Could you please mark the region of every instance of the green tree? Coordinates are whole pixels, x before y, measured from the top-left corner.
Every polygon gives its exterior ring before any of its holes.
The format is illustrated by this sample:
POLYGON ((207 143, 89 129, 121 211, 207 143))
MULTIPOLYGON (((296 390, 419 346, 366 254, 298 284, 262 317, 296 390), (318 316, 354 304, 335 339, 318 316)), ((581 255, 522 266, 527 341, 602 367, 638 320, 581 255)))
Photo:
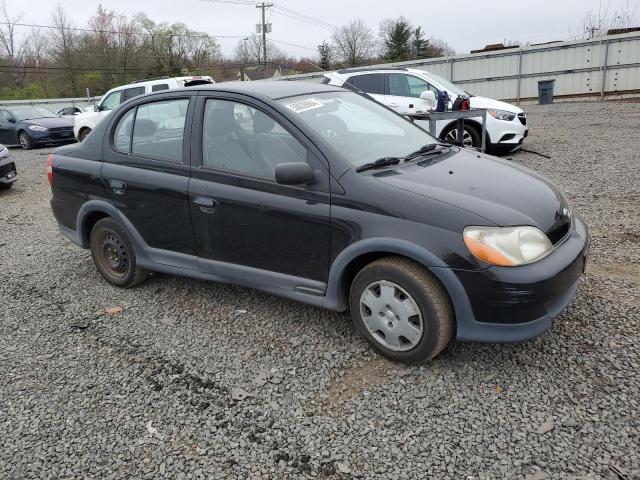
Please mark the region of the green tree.
POLYGON ((413 30, 412 35, 412 55, 414 59, 428 58, 429 54, 429 41, 424 37, 424 33, 420 25, 413 30))
POLYGON ((324 40, 322 44, 318 45, 319 59, 319 67, 323 70, 329 70, 331 67, 331 61, 332 53, 331 46, 324 40))
POLYGON ((381 27, 384 47, 384 52, 383 56, 385 60, 393 62, 409 60, 411 57, 413 28, 409 21, 402 16, 397 19, 384 22, 381 27))

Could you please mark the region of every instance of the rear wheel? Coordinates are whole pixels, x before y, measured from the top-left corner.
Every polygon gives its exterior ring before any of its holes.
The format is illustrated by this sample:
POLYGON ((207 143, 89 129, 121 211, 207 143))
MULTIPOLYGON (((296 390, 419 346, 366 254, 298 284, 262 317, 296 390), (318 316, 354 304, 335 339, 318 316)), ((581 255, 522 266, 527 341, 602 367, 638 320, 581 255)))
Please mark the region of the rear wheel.
MULTIPOLYGON (((462 146, 467 148, 472 147, 481 147, 481 135, 477 128, 472 125, 464 123, 462 138, 462 146)), ((457 144, 457 136, 458 130, 457 125, 454 124, 446 129, 441 136, 442 140, 452 144, 457 144)))
POLYGON ((371 346, 384 356, 406 363, 418 363, 432 359, 444 349, 452 337, 454 328, 454 315, 448 296, 437 280, 422 266, 408 259, 400 257, 388 257, 373 262, 362 269, 355 278, 351 286, 350 299, 351 314, 355 325, 371 346))
POLYGON ((21 147, 26 150, 30 150, 33 147, 31 137, 25 131, 21 131, 18 136, 18 139, 21 147))
POLYGON ((85 128, 81 130, 78 135, 78 141, 81 142, 85 140, 87 136, 91 133, 92 130, 89 128, 85 128))
POLYGON ((124 288, 131 288, 143 282, 148 276, 148 272, 137 267, 135 252, 124 230, 110 218, 105 218, 96 222, 91 232, 90 247, 95 265, 102 276, 113 285, 124 288))
POLYGON ((0 184, 0 190, 7 190, 13 187, 13 181, 12 183, 2 184, 0 184))

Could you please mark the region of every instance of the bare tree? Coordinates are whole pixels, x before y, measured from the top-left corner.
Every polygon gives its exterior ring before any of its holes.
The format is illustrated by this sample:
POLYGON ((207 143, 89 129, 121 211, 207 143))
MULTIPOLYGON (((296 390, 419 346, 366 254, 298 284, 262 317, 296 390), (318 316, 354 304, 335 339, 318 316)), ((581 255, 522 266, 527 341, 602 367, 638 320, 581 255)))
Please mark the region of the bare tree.
POLYGON ((29 35, 29 42, 25 51, 25 62, 26 66, 30 67, 29 76, 39 84, 44 94, 48 95, 49 77, 44 69, 48 66, 47 46, 48 42, 47 37, 44 33, 33 28, 29 35))
MULTIPOLYGON (((259 35, 253 34, 239 41, 234 50, 234 56, 237 61, 244 64, 259 64, 263 62, 262 37, 259 35)), ((287 57, 280 49, 267 39, 266 47, 267 53, 267 62, 277 62, 287 57)))
POLYGON ((332 34, 333 47, 339 59, 347 66, 358 66, 374 55, 376 48, 375 40, 371 30, 362 20, 358 19, 338 29, 332 34))
POLYGON ((21 21, 23 13, 11 15, 7 9, 6 0, 3 0, 0 6, 0 43, 4 51, 11 66, 12 79, 15 87, 21 89, 24 85, 24 81, 26 74, 26 69, 24 65, 24 59, 28 45, 28 38, 19 38, 16 29, 17 24, 21 21))
POLYGON ((79 59, 77 53, 79 41, 79 36, 74 28, 73 22, 63 9, 59 2, 52 13, 52 21, 55 28, 49 34, 49 42, 50 56, 55 63, 63 68, 69 83, 73 95, 79 95, 80 91, 79 87, 77 66, 79 59))
POLYGON ((612 11, 610 1, 606 3, 600 2, 598 8, 587 11, 581 19, 576 31, 570 30, 570 36, 575 39, 592 38, 596 36, 606 35, 608 30, 614 29, 629 28, 635 25, 636 20, 637 6, 630 7, 628 0, 625 5, 612 11))

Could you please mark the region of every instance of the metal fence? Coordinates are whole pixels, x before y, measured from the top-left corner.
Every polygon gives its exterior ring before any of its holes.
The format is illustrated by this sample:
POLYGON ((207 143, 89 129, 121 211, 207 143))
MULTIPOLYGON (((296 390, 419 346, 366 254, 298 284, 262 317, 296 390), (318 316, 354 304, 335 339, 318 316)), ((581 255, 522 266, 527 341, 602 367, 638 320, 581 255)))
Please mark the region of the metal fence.
MULTIPOLYGON (((600 99, 606 97, 617 98, 640 95, 640 32, 625 34, 608 36, 586 40, 560 42, 496 51, 377 65, 382 68, 392 66, 423 69, 450 80, 473 94, 519 103, 537 100, 537 81, 555 79, 555 99, 600 99)), ((281 79, 320 82, 323 73, 287 76, 281 79)))
MULTIPOLYGON (((381 68, 392 66, 409 67, 426 70, 450 80, 473 94, 504 100, 514 103, 537 101, 537 81, 555 79, 555 98, 559 100, 617 98, 640 95, 640 31, 626 34, 608 36, 585 40, 560 42, 496 51, 376 65, 381 68)), ((40 106, 55 111, 68 106, 86 107, 91 103, 85 98, 0 101, 0 108, 21 105, 40 106)), ((284 80, 320 82, 323 72, 279 77, 284 80)), ((98 96, 93 101, 100 101, 98 96)))
POLYGON ((92 97, 90 100, 85 97, 83 98, 72 98, 50 99, 9 100, 0 100, 0 108, 6 108, 30 106, 44 108, 54 112, 56 112, 63 108, 68 107, 76 106, 81 108, 85 108, 99 102, 101 97, 92 97))

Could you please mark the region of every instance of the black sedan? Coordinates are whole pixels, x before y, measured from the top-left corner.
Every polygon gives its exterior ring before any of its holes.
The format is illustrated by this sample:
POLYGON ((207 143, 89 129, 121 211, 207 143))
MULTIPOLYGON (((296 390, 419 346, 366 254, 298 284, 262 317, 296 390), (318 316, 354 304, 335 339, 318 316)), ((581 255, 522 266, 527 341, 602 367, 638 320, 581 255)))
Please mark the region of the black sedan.
POLYGON ((245 82, 144 94, 123 103, 80 144, 58 148, 47 162, 53 212, 63 234, 82 247, 90 249, 97 269, 108 283, 125 288, 139 284, 153 271, 244 285, 336 311, 350 310, 357 329, 376 350, 398 361, 419 362, 435 357, 455 337, 462 340, 497 342, 523 341, 544 333, 574 296, 584 265, 588 242, 587 228, 578 214, 572 212, 559 188, 541 175, 512 163, 440 142, 418 126, 376 102, 338 87, 298 82, 245 82))
POLYGON ((64 118, 46 109, 37 107, 22 107, 18 108, 8 108, 0 109, 0 143, 7 145, 18 145, 27 150, 35 146, 58 145, 74 141, 73 130, 74 123, 72 119, 64 118))

